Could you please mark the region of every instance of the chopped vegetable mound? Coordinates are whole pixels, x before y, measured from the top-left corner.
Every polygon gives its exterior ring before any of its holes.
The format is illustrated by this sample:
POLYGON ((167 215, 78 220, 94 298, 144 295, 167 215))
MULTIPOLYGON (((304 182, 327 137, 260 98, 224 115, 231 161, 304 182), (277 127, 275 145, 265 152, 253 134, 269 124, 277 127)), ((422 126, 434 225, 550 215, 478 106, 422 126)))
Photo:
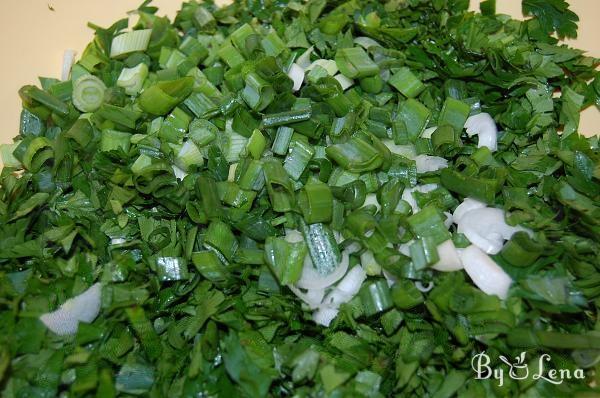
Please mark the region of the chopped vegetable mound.
POLYGON ((468 11, 468 0, 240 1, 220 8, 210 0, 185 2, 172 22, 147 1, 134 13, 140 20, 132 27, 125 18, 106 28, 90 24, 96 35, 78 59, 66 52, 63 79, 45 78, 18 91, 23 104, 19 132, 13 143, 0 145, 3 168, 0 174, 0 396, 5 397, 432 397, 530 397, 599 396, 600 363, 600 159, 597 136, 586 138, 579 130, 580 111, 600 104, 599 60, 559 42, 559 38, 576 36, 578 19, 565 0, 523 0, 524 22, 495 14, 495 0, 483 1, 480 14, 468 11), (545 366, 581 375, 553 384, 542 379, 512 380, 506 367, 504 381, 476 378, 471 359, 485 351, 499 370, 511 357, 530 364, 531 376, 544 353, 552 358, 545 366))

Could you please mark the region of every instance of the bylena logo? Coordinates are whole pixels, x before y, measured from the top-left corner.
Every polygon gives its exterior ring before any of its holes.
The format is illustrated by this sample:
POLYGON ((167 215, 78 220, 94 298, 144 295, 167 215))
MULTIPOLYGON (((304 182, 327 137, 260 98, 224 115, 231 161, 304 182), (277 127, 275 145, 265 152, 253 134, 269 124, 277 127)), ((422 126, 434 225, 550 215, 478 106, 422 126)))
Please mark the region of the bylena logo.
MULTIPOLYGON (((537 363, 530 367, 526 360, 526 352, 522 352, 512 362, 503 355, 498 356, 499 360, 508 366, 508 378, 515 380, 522 380, 530 377, 534 380, 542 379, 553 384, 562 384, 565 380, 576 379, 585 379, 583 369, 578 368, 573 371, 566 369, 556 369, 546 367, 551 360, 550 354, 543 354, 538 358, 537 363)), ((475 373, 477 379, 492 379, 497 380, 500 387, 504 385, 505 375, 505 370, 502 366, 493 369, 490 365, 491 359, 484 351, 474 356, 471 361, 471 366, 475 373)))

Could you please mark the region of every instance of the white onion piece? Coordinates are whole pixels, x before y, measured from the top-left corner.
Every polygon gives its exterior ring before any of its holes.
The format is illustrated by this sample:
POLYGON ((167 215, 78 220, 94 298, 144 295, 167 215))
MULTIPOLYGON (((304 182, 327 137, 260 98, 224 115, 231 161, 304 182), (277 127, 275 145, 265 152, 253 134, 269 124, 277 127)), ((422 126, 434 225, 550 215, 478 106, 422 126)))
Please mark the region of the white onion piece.
POLYGON ((90 323, 98 316, 101 304, 101 293, 102 287, 100 283, 96 283, 79 295, 67 300, 55 311, 41 315, 39 320, 49 329, 57 335, 71 335, 77 332, 79 322, 90 323))
POLYGON ((295 63, 299 66, 304 70, 309 67, 310 63, 311 65, 310 57, 314 49, 314 46, 310 46, 304 53, 298 57, 295 63))
POLYGON ((316 323, 327 327, 337 315, 339 306, 344 303, 349 302, 358 292, 367 276, 363 268, 359 266, 355 266, 352 270, 350 270, 331 293, 324 299, 322 304, 319 308, 313 315, 313 319, 316 323))
POLYGON ((489 295, 496 295, 502 299, 506 299, 512 280, 508 274, 499 266, 485 253, 475 245, 471 245, 460 252, 460 257, 464 265, 465 270, 475 285, 485 293, 489 295))
POLYGON ((307 72, 313 69, 317 66, 319 66, 325 69, 330 76, 334 75, 338 72, 338 68, 336 62, 333 60, 323 59, 319 59, 314 61, 304 70, 307 72))
POLYGON ((426 138, 430 139, 431 138, 433 133, 437 130, 437 126, 435 126, 425 129, 421 135, 422 138, 426 138))
POLYGON ((399 145, 395 144, 393 140, 387 139, 382 139, 382 143, 394 154, 402 156, 412 160, 417 157, 415 146, 411 144, 409 145, 399 145))
POLYGON ((414 240, 412 240, 408 242, 399 246, 399 252, 404 255, 410 257, 410 247, 414 242, 414 240))
POLYGON ((315 303, 315 308, 322 302, 325 295, 325 289, 310 289, 312 290, 308 290, 306 295, 308 302, 313 303, 315 303))
POLYGON ((348 302, 357 294, 367 276, 363 268, 359 266, 355 266, 352 270, 350 270, 331 293, 329 293, 323 302, 323 306, 333 308, 338 308, 340 304, 348 302))
POLYGON ((463 233, 469 241, 484 251, 489 254, 497 254, 502 249, 505 240, 510 239, 514 233, 521 231, 530 232, 524 228, 517 226, 510 226, 505 221, 505 214, 502 209, 494 208, 477 208, 466 213, 459 219, 457 232, 463 233))
POLYGON ((289 229, 286 228, 285 231, 286 235, 285 236, 285 240, 289 243, 294 243, 303 242, 304 238, 301 232, 297 230, 289 229))
POLYGON ((347 77, 341 74, 338 74, 333 77, 338 81, 342 89, 342 91, 344 91, 354 85, 354 80, 347 77))
POLYGON ((463 201, 454 211, 452 218, 454 223, 458 224, 463 215, 472 210, 481 208, 485 208, 487 205, 484 203, 472 198, 467 197, 463 201))
POLYGON ((111 245, 120 245, 126 243, 126 239, 122 238, 112 238, 111 241, 111 245))
POLYGON ((497 151, 497 137, 498 131, 494 119, 487 113, 481 113, 469 117, 466 121, 464 126, 468 135, 470 136, 474 135, 478 135, 478 147, 487 147, 492 151, 497 151))
POLYGON ((414 159, 416 163, 417 173, 425 173, 439 170, 448 167, 448 161, 442 157, 425 155, 418 155, 414 159))
POLYGON ((336 287, 335 291, 336 290, 343 292, 352 297, 357 294, 359 290, 367 275, 363 267, 359 266, 353 267, 339 283, 336 287))
POLYGON ((438 255, 440 259, 430 268, 443 272, 447 272, 459 270, 463 268, 463 265, 460 259, 459 254, 452 240, 450 239, 437 246, 438 255))
POLYGON ((368 49, 373 46, 377 47, 381 47, 381 46, 378 42, 373 39, 369 37, 362 36, 358 36, 360 37, 357 37, 353 40, 355 44, 357 44, 366 49, 368 49))
POLYGON ((173 165, 172 167, 175 177, 179 180, 183 180, 188 174, 188 173, 177 166, 173 165))
POLYGON ((64 51, 63 56, 63 61, 61 75, 61 80, 64 81, 68 80, 70 75, 71 70, 75 60, 77 54, 76 50, 68 49, 64 51))
POLYGON ((304 70, 302 67, 295 63, 293 63, 290 68, 288 72, 288 76, 292 79, 293 83, 293 91, 297 91, 301 88, 304 78, 304 70))
POLYGON ((412 188, 408 188, 404 190, 402 194, 401 199, 409 203, 414 213, 418 212, 420 209, 413 195, 413 191, 414 192, 426 193, 436 189, 438 187, 437 184, 425 184, 423 185, 419 185, 412 188))
POLYGON ((422 282, 418 281, 415 281, 415 287, 421 292, 426 293, 433 289, 434 285, 433 282, 429 281, 427 285, 423 285, 422 282))
POLYGON ((320 325, 327 327, 331 324, 332 320, 336 317, 339 311, 338 309, 328 308, 321 308, 313 314, 313 318, 314 322, 320 325))
POLYGON ((298 288, 292 285, 288 285, 289 289, 298 297, 308 305, 311 310, 314 309, 319 308, 325 294, 325 289, 318 289, 308 290, 305 294, 298 288))
POLYGON ((324 289, 335 283, 345 275, 349 265, 349 255, 345 250, 342 254, 341 262, 333 272, 327 275, 321 275, 315 268, 309 255, 306 256, 300 280, 296 284, 297 287, 305 289, 324 289))

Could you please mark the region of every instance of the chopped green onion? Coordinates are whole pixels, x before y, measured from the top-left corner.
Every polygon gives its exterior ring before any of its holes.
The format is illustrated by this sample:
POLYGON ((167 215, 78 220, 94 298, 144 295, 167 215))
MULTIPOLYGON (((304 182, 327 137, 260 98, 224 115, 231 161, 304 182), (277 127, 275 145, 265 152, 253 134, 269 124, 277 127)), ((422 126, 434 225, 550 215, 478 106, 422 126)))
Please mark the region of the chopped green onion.
POLYGON ((460 141, 460 136, 455 129, 448 125, 437 127, 431 136, 431 141, 434 151, 438 153, 444 154, 458 146, 460 141))
POLYGON ((342 48, 338 50, 335 56, 335 61, 340 72, 347 78, 358 78, 372 76, 379 73, 379 67, 374 63, 363 49, 359 47, 353 47, 349 48, 342 48))
POLYGON ((393 124, 393 135, 395 144, 402 145, 414 143, 417 138, 421 136, 430 119, 431 111, 421 103, 418 101, 411 98, 399 105, 398 118, 393 124))
POLYGON ((188 279, 189 275, 185 259, 178 257, 158 257, 156 260, 157 273, 160 281, 164 282, 175 281, 179 281, 188 279))
POLYGON ((223 141, 222 146, 222 150, 228 162, 235 162, 239 160, 242 153, 245 149, 249 139, 233 131, 228 131, 224 134, 220 134, 223 141))
MULTIPOLYGON (((251 160, 245 159, 239 168, 240 172, 237 181, 239 185, 242 189, 253 190, 258 192, 262 190, 265 182, 263 170, 263 163, 258 160, 251 160)), ((238 170, 237 166, 235 170, 238 170)))
POLYGON ((133 330, 140 341, 141 345, 149 358, 156 360, 160 355, 162 351, 162 345, 160 344, 160 340, 150 321, 149 321, 143 308, 137 306, 124 309, 133 330))
POLYGON ((36 138, 22 140, 17 146, 13 152, 13 156, 23 163, 24 168, 33 172, 37 172, 43 165, 43 164, 54 156, 54 151, 51 143, 49 139, 45 137, 34 137, 36 138))
POLYGON ((266 261, 281 285, 289 285, 297 282, 300 278, 305 258, 307 254, 307 245, 303 242, 297 242, 293 243, 287 242, 284 238, 274 237, 268 237, 265 243, 265 255, 266 261))
POLYGON ((317 83, 320 79, 327 77, 329 75, 326 69, 325 68, 318 65, 316 65, 311 68, 306 77, 308 82, 313 84, 317 83))
POLYGON ((341 144, 336 144, 326 148, 327 156, 331 158, 343 168, 351 172, 362 172, 375 170, 382 165, 383 159, 378 151, 365 141, 359 138, 351 138, 348 142, 341 144))
POLYGON ((219 133, 219 129, 209 121, 202 119, 194 119, 189 126, 189 136, 192 141, 199 147, 203 147, 209 144, 214 141, 219 133))
POLYGON ((323 223, 331 221, 333 208, 333 196, 329 187, 329 186, 321 182, 316 181, 306 184, 304 188, 298 195, 298 205, 302 212, 304 219, 308 224, 319 223, 323 223))
POLYGON ((51 85, 48 89, 49 93, 53 95, 62 101, 72 100, 73 84, 71 80, 66 80, 68 81, 61 82, 51 85))
POLYGON ((136 123, 139 118, 142 117, 142 113, 138 110, 131 108, 120 107, 106 103, 104 103, 96 113, 96 115, 103 119, 111 121, 119 125, 132 129, 136 128, 136 123))
POLYGON ((286 49, 285 43, 281 39, 277 34, 275 30, 271 30, 262 40, 261 43, 266 55, 271 56, 277 56, 286 49))
POLYGON ((227 204, 234 207, 245 210, 249 210, 252 205, 254 200, 256 196, 256 192, 240 188, 237 184, 227 181, 223 182, 219 182, 217 186, 219 190, 219 195, 222 201, 227 204))
POLYGON ((401 279, 391 288, 391 295, 394 305, 401 310, 409 310, 423 303, 424 299, 423 295, 417 288, 414 282, 406 279, 401 279))
POLYGON ((110 58, 116 58, 126 54, 141 51, 145 51, 148 47, 153 29, 144 29, 142 30, 135 30, 121 34, 113 38, 110 48, 110 58))
POLYGON ((132 68, 124 68, 121 73, 117 81, 117 86, 122 87, 125 91, 126 94, 133 96, 138 94, 141 90, 148 75, 149 71, 148 67, 145 63, 141 63, 136 66, 132 68))
POLYGON ((198 176, 196 183, 196 190, 207 218, 211 219, 219 217, 221 214, 221 204, 218 195, 217 185, 214 179, 206 176, 198 176))
POLYGON ((275 114, 271 114, 263 116, 263 125, 266 127, 272 127, 290 124, 292 123, 309 120, 311 116, 311 112, 310 108, 306 109, 301 109, 288 111, 275 114))
POLYGON ((164 120, 158 132, 158 136, 168 142, 178 144, 182 142, 184 136, 188 129, 190 123, 191 117, 180 108, 176 107, 164 120))
POLYGON ((19 131, 22 136, 27 136, 29 135, 34 136, 38 136, 42 135, 45 130, 45 125, 40 118, 40 117, 31 112, 26 109, 23 109, 20 116, 20 127, 19 131))
POLYGON ((224 265, 213 251, 207 250, 192 253, 192 261, 194 266, 203 277, 214 283, 222 283, 228 280, 229 274, 224 265))
POLYGON ((432 238, 436 246, 451 238, 451 236, 444 223, 444 219, 438 210, 432 206, 427 206, 415 214, 414 214, 407 219, 408 224, 415 235, 422 238, 432 238))
POLYGON ((7 167, 19 168, 21 166, 21 162, 14 157, 13 153, 20 143, 21 142, 16 142, 12 144, 0 144, 0 158, 4 166, 7 167))
POLYGON ((280 126, 277 130, 275 138, 273 142, 271 150, 278 155, 284 155, 288 153, 288 149, 294 132, 291 127, 284 126, 280 126))
POLYGON ((438 120, 438 126, 448 125, 452 127, 457 131, 462 131, 470 112, 470 106, 463 102, 450 97, 447 97, 444 103, 438 120))
POLYGON ((324 276, 332 274, 338 267, 342 258, 338 245, 331 229, 327 224, 320 223, 316 223, 308 225, 301 219, 302 233, 310 254, 314 268, 316 269, 317 273, 324 276))
POLYGON ((235 262, 239 264, 257 265, 261 265, 265 263, 265 258, 264 251, 260 249, 239 248, 237 252, 236 251, 235 262))
POLYGON ((371 316, 389 309, 394 305, 386 279, 379 279, 363 286, 360 291, 359 294, 363 307, 366 316, 371 316))
POLYGON ((248 51, 248 41, 251 36, 255 35, 253 28, 249 24, 245 23, 237 29, 231 33, 230 37, 233 45, 240 51, 244 53, 248 51))
POLYGON ((292 183, 286 171, 278 160, 269 160, 264 163, 263 168, 267 189, 273 210, 279 212, 286 212, 292 210, 295 203, 295 197, 292 183))
POLYGON ((259 130, 255 129, 247 143, 247 150, 250 155, 255 159, 260 159, 264 150, 266 146, 266 139, 259 130))
POLYGON ((521 231, 515 233, 509 241, 505 244, 500 253, 501 257, 513 265, 520 267, 526 267, 534 263, 540 256, 543 252, 543 246, 533 240, 527 232, 521 231))
POLYGON ((199 167, 203 165, 204 158, 202 154, 198 148, 191 139, 184 143, 179 152, 175 161, 175 165, 184 171, 189 171, 192 166, 199 167))
POLYGON ((486 178, 479 178, 466 175, 450 168, 442 169, 440 174, 442 183, 449 191, 458 193, 464 197, 471 197, 482 201, 489 204, 494 203, 495 196, 499 189, 497 180, 486 178))
POLYGON ((69 130, 65 132, 65 136, 71 138, 78 143, 81 147, 85 147, 91 142, 94 137, 94 129, 89 119, 82 117, 75 121, 69 130))
POLYGON ((154 115, 163 115, 167 113, 186 98, 191 93, 194 83, 194 79, 190 77, 184 77, 176 80, 159 82, 151 86, 143 91, 139 98, 139 106, 145 111, 154 115))
POLYGON ((130 147, 131 141, 131 134, 114 130, 106 130, 102 132, 101 145, 100 147, 102 151, 109 151, 121 149, 125 152, 128 152, 130 147))
POLYGON ((398 70, 389 80, 388 83, 394 87, 406 97, 408 98, 412 98, 416 97, 425 89, 425 85, 415 76, 409 68, 403 67, 398 70))
POLYGON ((380 75, 375 75, 360 79, 360 87, 366 92, 372 94, 377 94, 381 92, 384 86, 384 82, 380 75))
POLYGON ((234 68, 241 65, 245 60, 241 53, 229 43, 225 43, 218 51, 219 56, 230 68, 234 68))
POLYGON ((418 271, 435 264, 440 260, 437 249, 437 244, 435 239, 428 236, 414 241, 409 247, 410 253, 414 268, 418 271))
POLYGON ((194 22, 200 27, 201 31, 210 31, 214 30, 216 23, 215 19, 211 12, 207 10, 204 6, 200 5, 196 8, 193 16, 194 22))
POLYGON ((52 95, 34 86, 28 85, 23 87, 19 90, 19 94, 24 103, 33 106, 36 102, 45 106, 52 111, 64 116, 68 115, 69 111, 68 107, 64 102, 52 95))
POLYGON ((244 78, 245 86, 241 94, 245 102, 253 109, 257 111, 261 111, 269 105, 273 101, 275 94, 273 87, 269 84, 256 73, 250 71, 244 78))
POLYGON ((249 112, 242 108, 240 108, 236 113, 233 118, 232 122, 231 127, 235 132, 247 138, 249 138, 255 129, 260 128, 260 122, 254 118, 251 112, 249 112))
POLYGON ((209 225, 204 238, 204 246, 208 249, 214 251, 217 256, 222 257, 225 262, 228 262, 232 260, 238 248, 238 243, 229 226, 223 222, 218 220, 214 220, 209 225))
POLYGON ((218 107, 209 96, 201 92, 196 92, 198 93, 193 93, 183 102, 186 107, 189 108, 196 117, 203 118, 216 111, 218 107))
POLYGON ((308 144, 300 140, 293 140, 290 146, 289 152, 284 161, 283 166, 286 171, 293 180, 299 180, 309 163, 314 154, 314 149, 308 144))
POLYGON ((136 160, 130 167, 133 174, 138 175, 142 174, 146 168, 152 164, 152 158, 151 158, 145 154, 140 154, 140 155, 136 160))
POLYGON ((356 209, 360 207, 364 204, 366 198, 367 190, 366 186, 364 181, 360 180, 355 180, 341 186, 331 186, 332 193, 336 199, 340 200, 347 207, 352 210, 356 209))

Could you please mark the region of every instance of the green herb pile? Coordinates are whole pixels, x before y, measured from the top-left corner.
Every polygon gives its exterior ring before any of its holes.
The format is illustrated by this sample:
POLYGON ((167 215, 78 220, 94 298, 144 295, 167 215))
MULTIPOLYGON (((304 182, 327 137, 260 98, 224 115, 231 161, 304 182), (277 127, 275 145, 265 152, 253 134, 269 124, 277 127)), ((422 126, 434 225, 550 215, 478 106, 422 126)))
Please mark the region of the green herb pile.
POLYGON ((185 2, 172 23, 147 2, 138 9, 139 22, 129 30, 125 19, 106 29, 92 25, 96 36, 70 70, 69 80, 42 78, 40 87, 24 86, 19 93, 24 105, 16 143, 0 147, 5 165, 0 178, 0 389, 3 397, 308 397, 517 397, 595 396, 600 356, 600 260, 600 162, 597 137, 587 139, 578 133, 579 111, 600 104, 598 61, 556 39, 576 36, 577 17, 563 0, 523 0, 526 22, 495 14, 494 0, 483 1, 480 13, 468 12, 468 0, 247 1, 219 8, 212 3, 185 2), (471 244, 465 236, 442 222, 467 196, 506 211, 508 223, 534 232, 516 234, 493 259, 514 280, 506 300, 481 292, 463 271, 439 272, 430 267, 440 259, 434 245, 451 238, 457 249, 471 244), (368 276, 358 293, 342 305, 328 328, 314 323, 312 310, 290 290, 299 279, 308 252, 319 274, 334 272, 342 252, 349 253, 350 268, 362 262, 368 276), (500 354, 512 359, 524 350, 533 365, 544 352, 553 357, 547 368, 585 370, 586 378, 555 384, 529 377, 523 380, 475 380, 470 358, 484 350, 498 368, 500 354), (80 322, 75 335, 56 335, 39 318, 96 283, 102 286, 100 314, 90 323, 80 322), (466 118, 481 112, 490 113, 499 129, 495 153, 464 132, 466 118), (448 160, 448 168, 417 173, 415 155, 439 156, 448 160), (435 190, 413 193, 419 212, 401 198, 404 191, 425 184, 436 184, 435 190), (298 88, 287 73, 317 59, 298 88), (293 230, 301 231, 305 241, 284 239, 293 230), (409 256, 398 249, 412 241, 409 256))

